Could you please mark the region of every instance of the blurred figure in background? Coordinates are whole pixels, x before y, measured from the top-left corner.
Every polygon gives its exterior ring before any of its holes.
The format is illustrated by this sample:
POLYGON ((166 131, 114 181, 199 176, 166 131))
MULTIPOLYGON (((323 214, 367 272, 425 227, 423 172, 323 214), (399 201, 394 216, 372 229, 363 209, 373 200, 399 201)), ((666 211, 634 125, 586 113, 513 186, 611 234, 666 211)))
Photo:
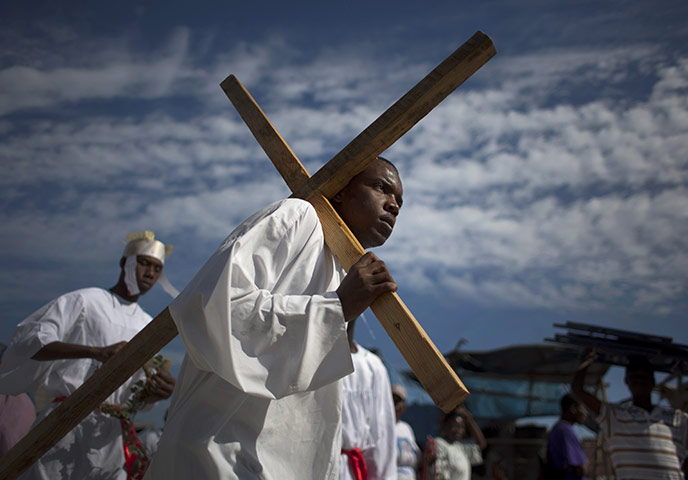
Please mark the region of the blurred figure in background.
MULTIPOLYGON (((18 395, 10 395, 0 394, 0 457, 7 452, 20 440, 27 434, 36 418, 35 406, 32 399, 25 392, 18 395)), ((5 348, 5 344, 0 344, 0 364, 2 360, 2 354, 5 348)))
POLYGON ((574 423, 583 424, 587 416, 587 410, 570 394, 566 394, 560 399, 561 413, 560 419, 552 428, 548 436, 547 451, 544 480, 579 480, 584 479, 585 467, 587 460, 582 447, 573 429, 574 423))
POLYGON ((572 394, 596 415, 595 419, 605 436, 617 479, 651 479, 684 480, 684 475, 681 468, 686 456, 686 447, 688 443, 688 414, 678 409, 659 405, 653 405, 651 395, 655 385, 654 368, 646 357, 631 357, 626 367, 625 382, 632 396, 632 401, 619 404, 606 403, 584 390, 584 382, 588 367, 596 359, 596 352, 590 352, 578 368, 571 384, 572 394))
POLYGON ((487 447, 487 443, 481 430, 468 410, 463 406, 459 406, 454 410, 441 416, 439 436, 435 439, 429 436, 423 458, 424 469, 427 473, 427 478, 431 480, 470 480, 473 466, 483 464, 482 452, 487 447))
POLYGON ((390 480, 396 478, 397 458, 395 435, 395 417, 390 382, 387 370, 382 361, 377 355, 359 345, 354 339, 354 331, 357 320, 353 320, 348 323, 347 332, 354 372, 342 378, 342 454, 340 460, 339 480, 358 480, 362 478, 370 480, 390 480))
POLYGON ((398 480, 415 480, 417 477, 417 470, 421 454, 419 447, 416 442, 414 432, 409 424, 401 420, 402 416, 406 409, 407 393, 404 387, 395 383, 391 388, 394 403, 396 423, 395 427, 397 451, 397 476, 398 480))

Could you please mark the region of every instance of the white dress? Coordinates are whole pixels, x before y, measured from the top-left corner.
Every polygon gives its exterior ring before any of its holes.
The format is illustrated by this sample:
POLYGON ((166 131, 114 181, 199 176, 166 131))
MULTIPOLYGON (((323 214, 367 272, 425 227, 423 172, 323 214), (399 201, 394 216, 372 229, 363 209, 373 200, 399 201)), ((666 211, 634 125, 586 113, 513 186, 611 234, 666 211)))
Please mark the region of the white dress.
POLYGON ((471 476, 471 466, 483 464, 482 454, 478 445, 473 440, 461 440, 450 443, 441 437, 435 438, 436 446, 436 461, 434 466, 435 472, 433 479, 438 480, 470 480, 471 476))
POLYGON ((339 458, 341 422, 341 386, 338 380, 353 370, 341 304, 335 291, 344 275, 344 271, 325 245, 322 229, 313 207, 303 200, 287 199, 270 206, 248 219, 230 235, 169 308, 187 350, 155 457, 145 477, 151 479, 319 479, 336 478, 339 458))
MULTIPOLYGON (((37 397, 48 400, 42 405, 37 401, 40 412, 36 422, 40 422, 57 404, 51 400, 69 396, 102 364, 94 359, 70 359, 51 361, 30 360, 42 347, 55 341, 93 346, 104 346, 130 340, 152 319, 136 302, 129 302, 101 288, 87 288, 62 295, 32 314, 18 325, 0 364, 0 393, 36 392, 37 397)), ((124 458, 119 420, 97 411, 92 413, 27 470, 22 478, 41 478, 53 480, 59 478, 100 479, 126 479, 126 472, 122 469, 124 458)), ((132 384, 146 376, 140 371, 108 397, 106 403, 121 405, 130 397, 132 384)))
MULTIPOLYGON (((380 357, 358 345, 358 351, 352 354, 355 372, 343 379, 342 442, 342 449, 357 448, 361 450, 366 463, 369 480, 390 479, 397 479, 397 457, 395 427, 395 412, 388 373, 380 357)), ((340 462, 340 480, 352 479, 347 456, 342 454, 340 462)))
POLYGON ((421 455, 421 453, 416 441, 414 433, 411 426, 406 422, 399 420, 395 426, 395 430, 397 441, 397 476, 398 480, 415 480, 417 476, 416 472, 421 455))

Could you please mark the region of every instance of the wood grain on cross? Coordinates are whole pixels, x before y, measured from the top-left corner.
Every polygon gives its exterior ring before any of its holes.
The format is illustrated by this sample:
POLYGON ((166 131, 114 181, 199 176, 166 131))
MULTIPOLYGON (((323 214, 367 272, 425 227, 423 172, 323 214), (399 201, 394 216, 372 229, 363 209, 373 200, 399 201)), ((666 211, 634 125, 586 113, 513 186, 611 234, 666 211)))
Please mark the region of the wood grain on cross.
MULTIPOLYGON (((493 56, 496 52, 491 40, 480 31, 467 41, 376 120, 315 174, 311 177, 247 92, 232 75, 223 82, 222 87, 281 174, 296 197, 304 198, 314 204, 322 223, 328 246, 347 270, 364 252, 361 246, 336 213, 327 200, 347 184, 352 177, 364 170, 371 161, 396 141, 493 56)), ((16 446, 0 458, 0 479, 14 479, 71 430, 179 333, 167 307, 116 354, 107 361, 80 387, 28 433, 16 446)), ((450 411, 463 401, 468 394, 464 386, 397 295, 391 293, 380 297, 371 307, 428 393, 443 411, 450 411)))

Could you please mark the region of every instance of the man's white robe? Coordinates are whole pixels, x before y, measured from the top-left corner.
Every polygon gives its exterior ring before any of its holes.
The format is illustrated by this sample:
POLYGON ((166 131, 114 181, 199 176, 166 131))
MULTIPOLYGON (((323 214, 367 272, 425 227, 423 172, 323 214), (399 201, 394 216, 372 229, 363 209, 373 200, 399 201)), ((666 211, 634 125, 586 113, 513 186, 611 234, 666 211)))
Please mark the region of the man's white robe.
POLYGON ((248 219, 232 233, 169 308, 187 350, 158 448, 146 478, 157 479, 325 479, 336 478, 339 459, 341 420, 341 386, 338 380, 353 371, 342 309, 336 290, 344 276, 344 271, 324 243, 322 228, 313 207, 303 200, 287 199, 270 206, 248 219))
MULTIPOLYGON (((369 480, 389 480, 397 478, 397 456, 395 426, 395 412, 388 372, 380 357, 358 345, 358 351, 352 354, 355 372, 343 379, 342 444, 343 449, 357 448, 361 450, 366 463, 369 480)), ((352 478, 347 456, 342 454, 340 464, 340 480, 347 480, 352 478)))
MULTIPOLYGON (((64 294, 32 314, 18 325, 11 341, 0 362, 0 393, 13 394, 24 392, 35 392, 40 413, 35 423, 40 422, 57 404, 52 400, 71 395, 102 364, 91 358, 39 361, 30 358, 44 346, 55 341, 101 347, 129 340, 151 321, 151 317, 135 302, 129 302, 110 292, 99 288, 87 288, 64 294)), ((42 478, 46 479, 69 478, 126 479, 120 421, 97 411, 90 414, 76 427, 27 470, 22 478, 42 478)), ((139 371, 107 398, 106 403, 121 405, 131 396, 131 386, 138 380, 145 378, 143 372, 139 371)))

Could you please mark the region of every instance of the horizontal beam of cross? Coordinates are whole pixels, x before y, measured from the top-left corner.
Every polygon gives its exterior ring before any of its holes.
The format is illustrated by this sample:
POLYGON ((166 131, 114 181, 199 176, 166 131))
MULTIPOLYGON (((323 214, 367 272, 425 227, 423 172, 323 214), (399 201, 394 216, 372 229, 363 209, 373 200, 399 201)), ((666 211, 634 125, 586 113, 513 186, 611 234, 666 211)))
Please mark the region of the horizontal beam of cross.
POLYGON ((305 199, 317 191, 329 199, 343 188, 352 177, 364 170, 370 161, 387 149, 439 104, 452 92, 496 54, 496 50, 490 38, 479 30, 467 41, 450 55, 357 136, 316 173, 300 188, 292 189, 294 197, 305 199))

